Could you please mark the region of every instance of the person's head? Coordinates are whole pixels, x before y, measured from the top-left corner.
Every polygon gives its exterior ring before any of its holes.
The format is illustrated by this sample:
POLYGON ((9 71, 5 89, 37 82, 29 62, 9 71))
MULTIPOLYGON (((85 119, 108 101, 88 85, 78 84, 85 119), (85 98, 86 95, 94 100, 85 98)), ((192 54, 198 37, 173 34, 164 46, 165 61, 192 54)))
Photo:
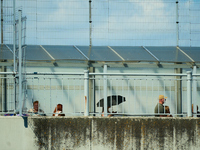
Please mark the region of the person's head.
POLYGON ((170 111, 169 106, 165 106, 165 113, 170 113, 170 111))
POLYGON ((167 97, 164 97, 164 95, 159 95, 159 99, 158 97, 159 101, 159 103, 164 104, 164 102, 165 102, 167 97))
POLYGON ((62 104, 57 104, 57 111, 62 111, 62 104))
POLYGON ((39 102, 38 101, 34 101, 33 104, 34 109, 37 113, 38 111, 39 102))

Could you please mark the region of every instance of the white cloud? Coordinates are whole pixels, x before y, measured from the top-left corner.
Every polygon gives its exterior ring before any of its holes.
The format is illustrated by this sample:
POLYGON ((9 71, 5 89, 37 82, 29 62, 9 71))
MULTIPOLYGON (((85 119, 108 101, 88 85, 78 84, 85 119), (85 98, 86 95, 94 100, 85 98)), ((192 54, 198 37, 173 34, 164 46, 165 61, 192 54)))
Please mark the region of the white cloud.
MULTIPOLYGON (((92 34, 94 43, 108 45, 111 40, 111 44, 118 44, 119 40, 126 41, 130 41, 132 44, 135 39, 138 43, 143 40, 147 40, 156 41, 156 39, 173 41, 173 38, 176 38, 176 5, 175 0, 99 0, 97 1, 92 1, 92 34)), ((87 45, 89 38, 89 4, 87 0, 36 0, 37 4, 33 2, 34 6, 27 9, 25 9, 25 14, 29 15, 27 22, 31 27, 27 27, 29 36, 34 35, 37 31, 37 38, 38 43, 46 42, 52 44, 57 42, 66 44, 66 39, 72 43, 82 43, 86 41, 87 45), (33 23, 37 21, 37 23, 33 23), (30 24, 31 19, 31 26, 30 24)), ((188 9, 191 4, 188 0, 180 3, 183 9, 188 9)), ((169 44, 173 44, 173 42, 169 42, 169 44)), ((30 42, 33 40, 26 40, 30 42)), ((22 7, 26 8, 26 6, 22 7)))

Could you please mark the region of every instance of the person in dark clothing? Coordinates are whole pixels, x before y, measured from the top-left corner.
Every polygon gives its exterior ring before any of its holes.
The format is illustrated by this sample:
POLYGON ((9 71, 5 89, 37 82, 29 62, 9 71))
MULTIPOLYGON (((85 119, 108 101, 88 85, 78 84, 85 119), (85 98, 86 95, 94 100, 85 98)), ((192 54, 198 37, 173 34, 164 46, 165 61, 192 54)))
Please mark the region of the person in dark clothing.
MULTIPOLYGON (((158 104, 155 106, 154 113, 164 113, 164 112, 165 109, 163 105, 166 100, 167 97, 164 97, 164 95, 159 95, 159 99, 158 97, 159 101, 158 104)), ((154 115, 157 117, 166 117, 166 115, 162 114, 164 115, 154 115)))

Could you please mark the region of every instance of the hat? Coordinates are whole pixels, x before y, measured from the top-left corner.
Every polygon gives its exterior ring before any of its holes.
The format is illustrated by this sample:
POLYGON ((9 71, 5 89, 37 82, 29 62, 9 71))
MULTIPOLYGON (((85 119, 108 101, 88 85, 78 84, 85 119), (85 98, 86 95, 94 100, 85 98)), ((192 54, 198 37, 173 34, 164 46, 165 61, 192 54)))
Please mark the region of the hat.
POLYGON ((164 95, 159 95, 159 100, 165 98, 166 99, 168 97, 164 97, 164 95))

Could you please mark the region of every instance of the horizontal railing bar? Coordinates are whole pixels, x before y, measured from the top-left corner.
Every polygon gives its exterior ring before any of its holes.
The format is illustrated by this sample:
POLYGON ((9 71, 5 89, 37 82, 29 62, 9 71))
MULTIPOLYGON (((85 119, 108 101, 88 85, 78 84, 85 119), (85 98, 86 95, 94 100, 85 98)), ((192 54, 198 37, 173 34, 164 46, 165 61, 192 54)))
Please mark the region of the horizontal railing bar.
MULTIPOLYGON (((168 114, 170 113, 155 113, 157 114, 149 113, 107 113, 115 116, 121 115, 128 116, 154 116, 154 118, 156 114, 156 116, 159 115, 173 115, 173 117, 177 116, 178 115, 188 115, 185 113, 179 113, 181 114, 172 113, 168 114)), ((102 113, 89 113, 91 114, 100 115, 104 113, 102 113)))
MULTIPOLYGON (((183 112, 178 114, 176 113, 127 113, 119 112, 117 113, 109 113, 107 114, 118 115, 154 115, 152 116, 159 115, 185 115, 187 114, 183 112)), ((61 114, 84 114, 84 112, 62 112, 61 114)), ((4 113, 9 114, 17 114, 20 112, 14 111, 10 112, 0 112, 0 114, 6 114, 4 113)), ((37 113, 40 114, 48 114, 52 115, 55 114, 59 114, 61 113, 44 112, 46 113, 37 113)), ((93 113, 95 112, 90 112, 90 114, 94 114, 99 115, 104 114, 100 112, 93 113)), ((23 112, 23 114, 28 114, 30 115, 35 113, 27 112, 23 112)), ((192 113, 195 114, 199 114, 197 113, 192 113)))
MULTIPOLYGON (((163 73, 89 73, 89 75, 102 75, 115 76, 119 75, 134 76, 187 76, 187 74, 181 74, 167 73, 169 74, 163 73)), ((23 74, 30 75, 84 75, 84 73, 68 72, 27 72, 23 74)), ((0 72, 0 75, 14 75, 18 73, 15 72, 0 72)), ((200 74, 191 74, 194 76, 200 76, 200 74)))
POLYGON ((15 75, 17 73, 13 72, 0 72, 0 75, 15 75))
POLYGON ((192 74, 192 76, 200 76, 200 74, 192 74))
POLYGON ((127 76, 187 76, 187 74, 174 74, 170 73, 172 74, 160 73, 89 73, 89 75, 101 75, 114 76, 118 76, 122 75, 127 76))
MULTIPOLYGON (((187 76, 187 74, 181 74, 167 73, 169 74, 163 73, 89 73, 89 75, 100 75, 104 76, 102 75, 115 76, 121 75, 128 76, 187 76)), ((68 72, 27 72, 23 74, 27 75, 84 75, 84 73, 68 72)), ((15 72, 0 72, 0 75, 14 75, 18 73, 15 72)), ((200 74, 192 74, 192 76, 200 76, 200 74)))
POLYGON ((34 77, 36 76, 32 77, 28 76, 30 77, 26 77, 26 79, 77 79, 82 80, 85 78, 81 77, 40 77, 42 76, 38 77, 34 77))
MULTIPOLYGON (((119 78, 116 77, 114 78, 108 78, 108 80, 149 80, 147 81, 152 80, 165 80, 180 81, 185 81, 188 79, 182 79, 168 78, 163 79, 155 78, 124 78, 120 77, 122 78, 118 77, 119 78)), ((88 78, 91 80, 103 80, 104 78, 97 77, 99 78, 95 77, 97 78, 88 78)), ((192 79, 195 80, 199 80, 197 79, 192 79)))
POLYGON ((80 73, 70 72, 27 72, 24 74, 29 75, 84 75, 84 73, 80 73))

